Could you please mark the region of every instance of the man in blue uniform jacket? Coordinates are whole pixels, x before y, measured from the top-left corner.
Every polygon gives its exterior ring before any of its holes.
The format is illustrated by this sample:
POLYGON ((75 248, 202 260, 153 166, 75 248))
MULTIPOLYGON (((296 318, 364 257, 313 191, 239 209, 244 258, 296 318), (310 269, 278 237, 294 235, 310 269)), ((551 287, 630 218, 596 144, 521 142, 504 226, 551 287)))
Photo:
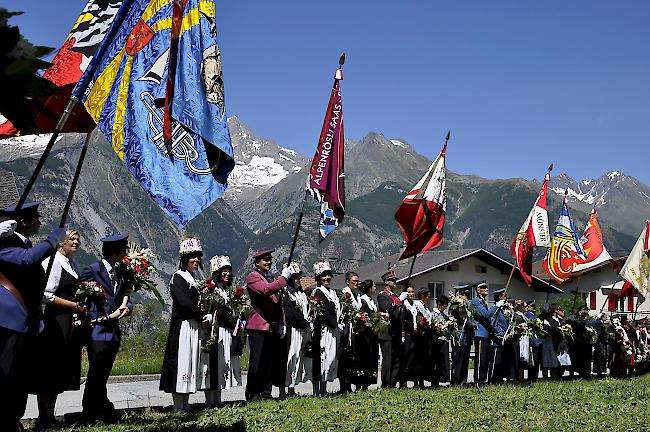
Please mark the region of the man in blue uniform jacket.
POLYGON ((490 319, 495 313, 498 307, 501 307, 505 302, 501 301, 489 307, 486 298, 488 294, 488 287, 486 281, 480 281, 476 288, 477 295, 470 301, 476 326, 474 337, 475 358, 474 369, 474 383, 478 386, 487 382, 489 361, 490 333, 492 330, 490 323, 490 319))
POLYGON ((27 397, 25 386, 25 378, 29 370, 26 366, 29 362, 27 346, 39 331, 40 316, 41 310, 40 306, 46 283, 46 274, 40 263, 55 251, 58 243, 65 239, 65 229, 55 229, 43 243, 33 246, 29 237, 37 234, 41 225, 38 209, 39 203, 29 201, 20 208, 9 208, 0 211, 0 216, 7 220, 1 223, 0 232, 0 431, 14 431, 21 430, 20 419, 25 412, 27 397))
POLYGON ((121 337, 118 320, 129 314, 133 307, 131 303, 127 303, 126 307, 121 307, 127 287, 123 284, 123 279, 116 265, 123 260, 126 254, 128 236, 124 234, 102 238, 102 260, 98 261, 83 269, 79 280, 86 281, 94 281, 100 284, 104 291, 106 299, 103 310, 98 310, 94 305, 89 312, 90 318, 95 322, 90 339, 86 344, 89 361, 89 368, 82 402, 84 418, 90 421, 95 420, 114 421, 116 417, 114 406, 107 397, 106 385, 117 353, 119 349, 121 337), (107 319, 109 315, 119 309, 119 316, 115 319, 107 319))

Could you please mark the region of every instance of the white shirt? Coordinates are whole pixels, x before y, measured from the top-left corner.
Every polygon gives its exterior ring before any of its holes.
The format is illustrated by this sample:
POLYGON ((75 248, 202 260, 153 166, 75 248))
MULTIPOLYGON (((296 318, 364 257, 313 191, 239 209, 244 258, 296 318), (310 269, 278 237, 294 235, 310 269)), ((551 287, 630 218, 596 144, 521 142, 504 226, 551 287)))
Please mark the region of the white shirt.
POLYGON ((349 293, 351 297, 351 301, 354 308, 357 310, 361 309, 361 304, 360 299, 359 299, 353 294, 352 289, 348 286, 347 286, 342 289, 343 294, 348 293, 349 293))
POLYGON ((360 303, 362 299, 363 300, 364 300, 370 309, 376 312, 377 310, 377 306, 375 302, 371 297, 366 294, 363 294, 360 299, 360 303))
MULTIPOLYGON (((54 299, 56 290, 58 289, 61 277, 62 269, 66 270, 70 274, 76 278, 78 277, 70 262, 69 258, 64 255, 59 251, 57 250, 51 272, 48 279, 44 294, 43 293, 42 303, 51 303, 54 299)), ((42 267, 47 270, 50 258, 48 256, 42 263, 42 267)))
POLYGON ((22 240, 25 245, 29 244, 28 243, 28 238, 23 235, 20 233, 15 231, 14 233, 22 240))

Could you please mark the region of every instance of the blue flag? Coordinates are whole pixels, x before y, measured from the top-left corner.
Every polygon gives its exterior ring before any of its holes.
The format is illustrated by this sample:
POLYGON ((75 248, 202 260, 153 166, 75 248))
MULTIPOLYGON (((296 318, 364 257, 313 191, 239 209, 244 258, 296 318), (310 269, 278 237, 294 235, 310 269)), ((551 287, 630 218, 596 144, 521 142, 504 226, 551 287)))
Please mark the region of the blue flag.
POLYGON ((227 187, 227 178, 235 164, 226 116, 220 53, 217 40, 214 0, 176 0, 180 15, 173 17, 174 2, 167 0, 133 0, 119 29, 111 39, 105 41, 105 54, 97 60, 97 68, 90 72, 90 82, 81 99, 117 154, 132 174, 172 220, 182 227, 221 196, 227 187), (171 114, 170 139, 166 140, 163 131, 166 114, 171 114), (171 76, 173 92, 169 101, 171 108, 167 113, 165 100, 169 95, 168 80, 171 76), (177 25, 177 39, 172 43, 172 25, 177 25))

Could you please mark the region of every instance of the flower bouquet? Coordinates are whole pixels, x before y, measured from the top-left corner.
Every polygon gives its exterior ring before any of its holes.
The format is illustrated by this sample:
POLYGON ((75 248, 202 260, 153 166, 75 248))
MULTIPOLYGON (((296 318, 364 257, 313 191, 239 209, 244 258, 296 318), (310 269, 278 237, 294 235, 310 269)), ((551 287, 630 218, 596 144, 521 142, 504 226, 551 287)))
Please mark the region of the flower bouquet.
POLYGON ((323 303, 322 298, 316 294, 309 297, 309 313, 310 319, 313 323, 317 318, 322 316, 324 312, 323 307, 323 303))
POLYGON ((596 330, 592 327, 585 326, 585 334, 591 345, 595 345, 597 343, 598 339, 598 334, 596 330))
POLYGON ((571 324, 565 324, 560 326, 559 325, 558 329, 565 340, 573 340, 574 338, 574 332, 572 327, 571 324))
MULTIPOLYGON (((73 298, 72 301, 79 303, 88 308, 94 305, 98 313, 101 314, 104 312, 103 307, 106 300, 106 295, 101 285, 94 281, 88 281, 86 282, 80 282, 73 298)), ((84 320, 75 313, 73 316, 73 323, 78 326, 82 325, 85 320, 88 324, 88 319, 84 320)))
POLYGON ((230 290, 229 296, 231 307, 233 311, 233 315, 236 319, 236 323, 235 328, 232 333, 233 337, 243 337, 244 333, 243 330, 249 317, 251 311, 251 307, 243 287, 237 287, 230 290))
POLYGON ((353 305, 352 297, 349 292, 345 292, 340 295, 339 299, 341 306, 341 313, 340 322, 345 323, 350 321, 356 310, 353 305))
POLYGON ((131 291, 137 291, 143 288, 153 293, 160 303, 164 305, 164 300, 156 287, 156 285, 150 278, 158 272, 152 261, 158 258, 149 248, 139 249, 134 244, 129 244, 127 254, 120 263, 116 264, 116 270, 119 270, 127 290, 127 297, 131 291))
POLYGON ((370 326, 373 332, 378 335, 381 334, 388 333, 389 328, 390 324, 390 318, 388 313, 384 312, 380 312, 376 313, 371 313, 370 315, 371 321, 370 319, 371 324, 370 326))
POLYGON ((366 328, 371 328, 371 317, 367 312, 358 311, 356 314, 352 315, 352 322, 353 326, 357 331, 357 332, 361 331, 366 328))
POLYGON ((538 337, 539 338, 543 338, 546 334, 546 330, 545 332, 543 321, 539 318, 533 318, 528 321, 527 324, 529 330, 532 334, 533 335, 538 337))

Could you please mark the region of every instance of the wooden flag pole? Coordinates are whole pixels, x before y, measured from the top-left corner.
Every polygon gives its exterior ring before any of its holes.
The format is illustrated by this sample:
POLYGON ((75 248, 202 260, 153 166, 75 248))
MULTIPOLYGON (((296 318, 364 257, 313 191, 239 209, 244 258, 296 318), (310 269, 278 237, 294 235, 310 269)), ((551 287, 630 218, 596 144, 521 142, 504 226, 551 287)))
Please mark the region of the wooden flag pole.
POLYGON ((507 299, 507 295, 510 283, 512 279, 516 267, 513 263, 512 268, 509 277, 506 284, 504 293, 506 296, 507 299))

